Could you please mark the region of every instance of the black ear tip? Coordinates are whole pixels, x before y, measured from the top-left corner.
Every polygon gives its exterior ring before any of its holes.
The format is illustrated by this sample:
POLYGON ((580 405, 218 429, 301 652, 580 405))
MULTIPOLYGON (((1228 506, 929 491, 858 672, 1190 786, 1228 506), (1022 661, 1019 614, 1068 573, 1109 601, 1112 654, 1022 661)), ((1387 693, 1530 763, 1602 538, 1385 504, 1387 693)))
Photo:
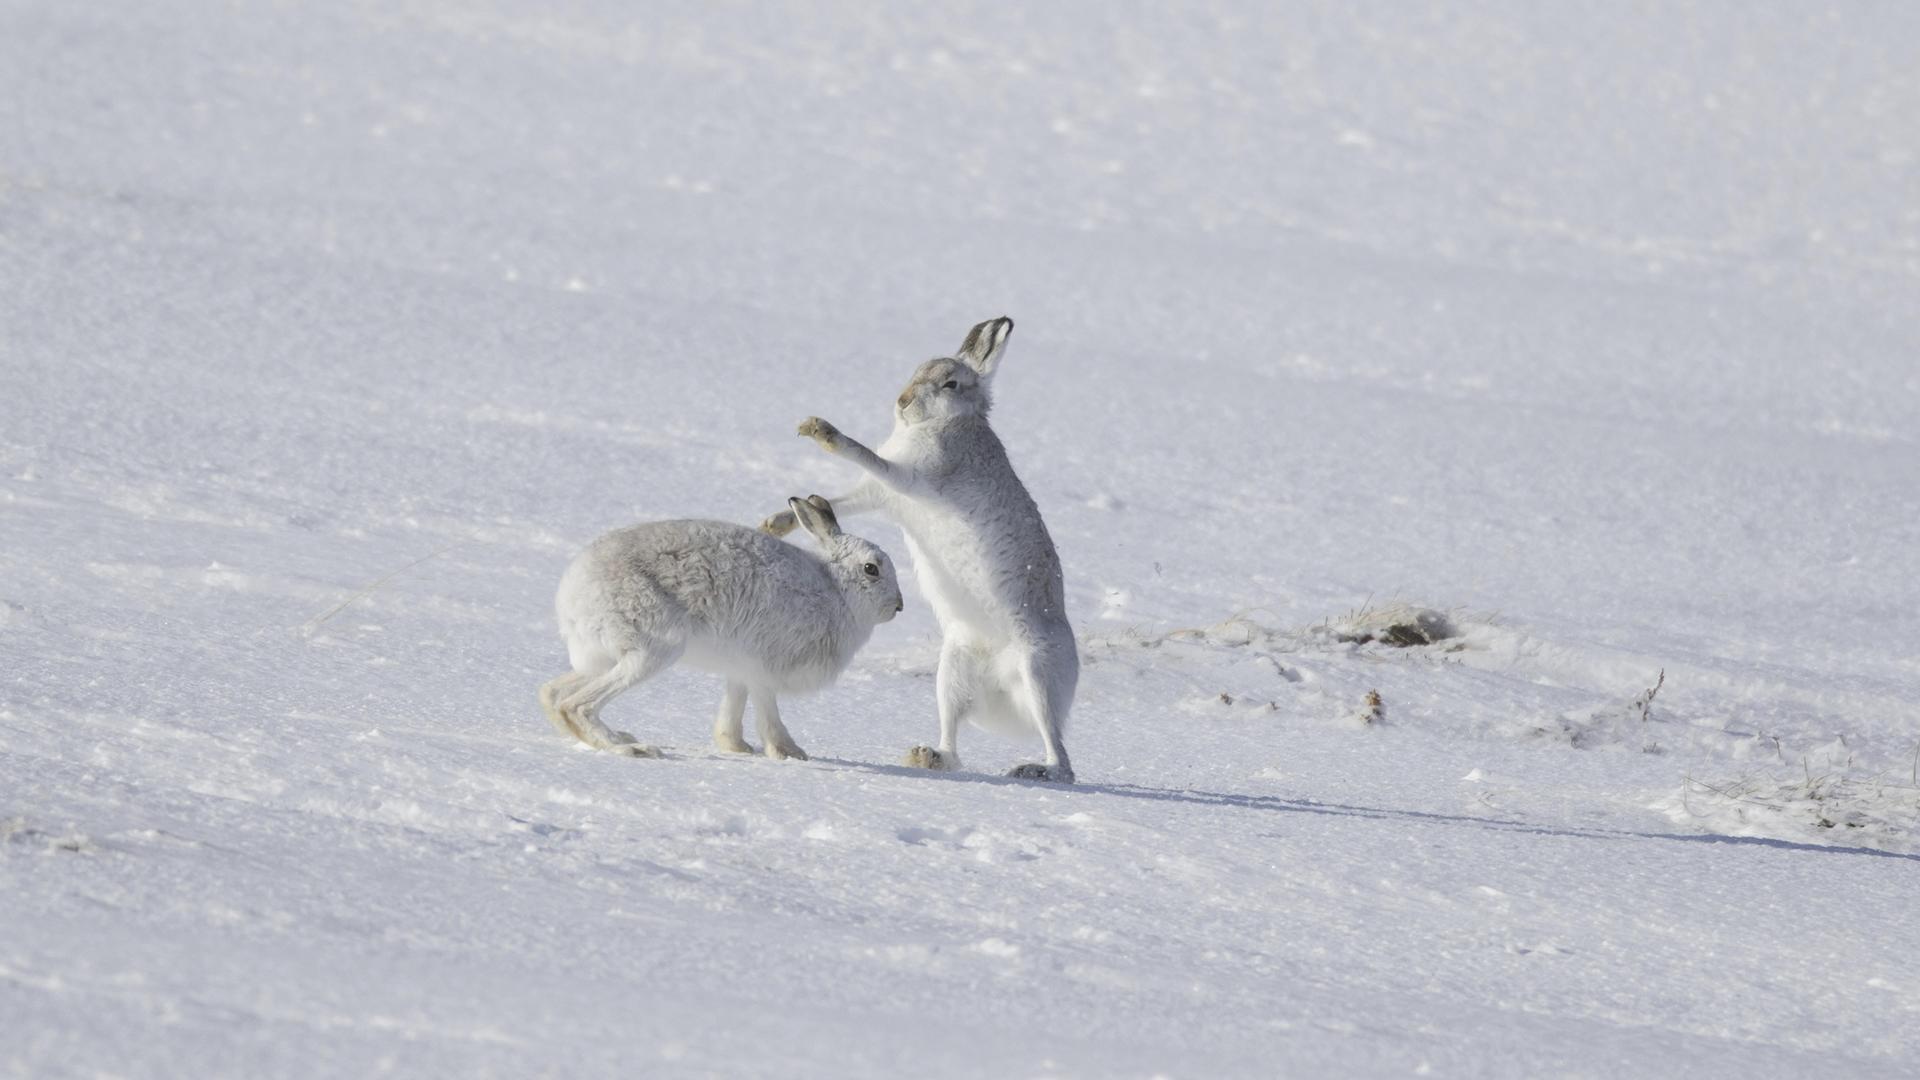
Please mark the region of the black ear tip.
POLYGON ((831 512, 832 508, 828 500, 817 494, 812 494, 807 497, 806 502, 815 508, 827 512, 831 512))
POLYGON ((803 504, 803 500, 799 497, 789 497, 787 501, 789 508, 797 512, 803 504))

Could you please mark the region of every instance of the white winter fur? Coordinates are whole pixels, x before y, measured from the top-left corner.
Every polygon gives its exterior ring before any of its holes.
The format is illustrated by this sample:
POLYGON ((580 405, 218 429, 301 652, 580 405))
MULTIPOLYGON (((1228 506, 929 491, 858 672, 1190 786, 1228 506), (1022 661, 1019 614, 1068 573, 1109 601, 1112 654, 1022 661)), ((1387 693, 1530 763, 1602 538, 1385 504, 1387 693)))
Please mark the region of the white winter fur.
MULTIPOLYGON (((1061 564, 1037 507, 1015 472, 989 423, 990 383, 1014 324, 1004 317, 974 326, 956 356, 922 363, 896 401, 894 430, 876 452, 812 417, 798 429, 830 452, 856 463, 868 475, 853 491, 833 502, 842 514, 881 511, 904 531, 917 578, 942 627, 944 641, 935 683, 941 735, 938 748, 914 747, 907 764, 938 769, 958 767, 957 734, 962 718, 990 728, 1014 727, 1041 735, 1045 750, 1044 764, 1019 765, 1011 775, 1071 782, 1074 776, 1061 736, 1076 688, 1079 667, 1076 642, 1065 612, 1061 564)), ((778 536, 795 527, 794 515, 782 512, 762 525, 778 536)))
POLYGON ((712 736, 719 749, 752 753, 741 732, 745 706, 751 697, 767 757, 806 759, 781 722, 775 695, 815 690, 833 682, 879 623, 892 619, 902 605, 892 561, 875 544, 840 532, 829 503, 816 496, 789 500, 792 513, 819 542, 824 558, 749 528, 720 522, 684 520, 637 525, 602 535, 573 561, 562 577, 555 609, 573 670, 543 685, 539 700, 556 729, 593 747, 633 756, 659 757, 659 751, 605 725, 597 714, 613 696, 679 662, 723 676, 726 686, 712 736))

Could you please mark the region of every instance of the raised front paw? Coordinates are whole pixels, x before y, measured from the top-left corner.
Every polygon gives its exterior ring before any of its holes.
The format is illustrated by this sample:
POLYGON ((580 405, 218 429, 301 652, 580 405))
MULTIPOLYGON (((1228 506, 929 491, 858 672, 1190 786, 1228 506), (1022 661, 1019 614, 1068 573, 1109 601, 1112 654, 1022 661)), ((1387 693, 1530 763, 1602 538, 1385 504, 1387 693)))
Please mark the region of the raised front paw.
POLYGON ((1073 784, 1075 779, 1071 768, 1063 765, 1050 766, 1038 763, 1026 763, 1014 767, 1007 775, 1012 778, 1044 781, 1065 784, 1073 784))
POLYGON ((916 746, 909 750, 903 762, 907 767, 941 771, 951 771, 957 768, 959 764, 957 753, 944 753, 928 746, 916 746))
POLYGON ((797 430, 800 435, 811 438, 823 448, 831 452, 836 452, 841 448, 843 441, 841 434, 833 425, 817 417, 810 417, 800 423, 797 430))
POLYGON ((761 531, 776 537, 782 537, 793 531, 798 525, 796 516, 791 510, 782 511, 767 518, 758 526, 761 531))

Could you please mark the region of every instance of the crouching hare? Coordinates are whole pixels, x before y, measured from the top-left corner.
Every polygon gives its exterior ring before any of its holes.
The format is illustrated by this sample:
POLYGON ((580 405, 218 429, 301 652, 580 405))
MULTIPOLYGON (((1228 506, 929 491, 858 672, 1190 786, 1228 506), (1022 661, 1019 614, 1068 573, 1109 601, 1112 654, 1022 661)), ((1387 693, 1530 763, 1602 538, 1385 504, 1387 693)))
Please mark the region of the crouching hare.
POLYGON ((540 701, 555 729, 592 747, 630 756, 659 757, 659 751, 601 723, 598 712, 616 695, 680 662, 722 676, 726 687, 712 733, 715 745, 725 751, 751 753, 741 733, 744 711, 750 695, 767 757, 807 759, 781 722, 775 695, 816 690, 833 682, 879 624, 891 620, 903 605, 892 562, 875 544, 840 532, 831 504, 817 496, 789 500, 790 512, 819 543, 821 557, 747 527, 712 521, 682 520, 637 525, 605 534, 574 559, 562 577, 555 602, 558 621, 573 670, 541 686, 540 701))
MULTIPOLYGON (((1002 444, 989 424, 990 384, 1014 324, 1005 317, 975 325, 954 357, 933 359, 919 366, 896 400, 894 429, 876 453, 817 417, 802 422, 799 432, 867 474, 851 492, 833 501, 843 515, 879 510, 904 531, 917 578, 942 628, 943 643, 936 676, 939 746, 912 748, 905 763, 934 770, 958 767, 957 732, 963 718, 987 728, 1037 733, 1044 743, 1044 763, 1019 765, 1009 775, 1071 783, 1075 777, 1061 736, 1075 693, 1079 668, 1076 640, 1065 613, 1061 565, 1038 508, 1015 473, 1002 444)), ((798 522, 792 511, 765 520, 762 529, 782 536, 798 522)))

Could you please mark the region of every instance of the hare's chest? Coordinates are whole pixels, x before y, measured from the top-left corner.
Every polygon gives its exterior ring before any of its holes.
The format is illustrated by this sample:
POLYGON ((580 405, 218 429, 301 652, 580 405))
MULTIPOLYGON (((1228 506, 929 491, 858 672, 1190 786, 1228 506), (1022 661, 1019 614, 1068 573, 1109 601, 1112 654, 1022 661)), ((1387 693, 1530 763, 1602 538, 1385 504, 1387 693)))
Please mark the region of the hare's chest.
POLYGON ((986 634, 1007 620, 997 582, 1001 576, 991 546, 970 522, 946 508, 918 506, 900 515, 900 523, 908 540, 909 550, 920 587, 942 624, 961 622, 986 634))

